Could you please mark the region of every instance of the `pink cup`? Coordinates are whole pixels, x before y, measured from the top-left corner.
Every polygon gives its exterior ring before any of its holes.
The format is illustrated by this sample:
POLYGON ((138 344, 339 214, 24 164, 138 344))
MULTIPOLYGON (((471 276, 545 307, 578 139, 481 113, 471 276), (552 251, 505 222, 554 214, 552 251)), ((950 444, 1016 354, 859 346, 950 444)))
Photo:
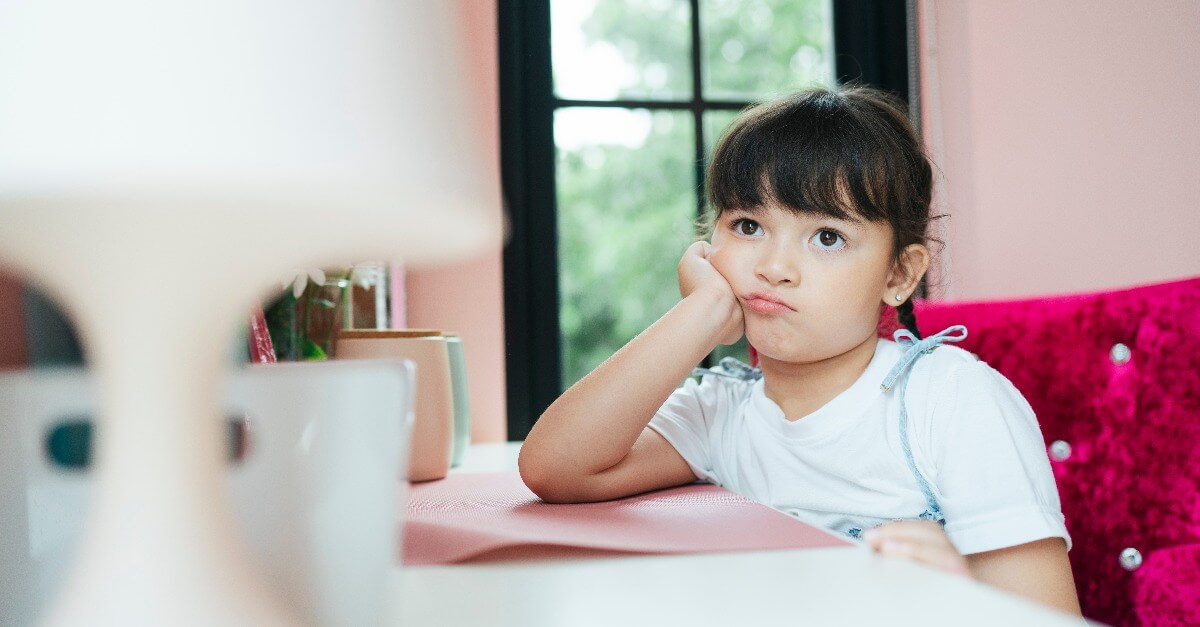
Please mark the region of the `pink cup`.
POLYGON ((407 480, 415 482, 442 479, 448 474, 452 459, 454 426, 454 413, 452 376, 446 336, 437 330, 343 330, 339 334, 334 355, 336 359, 410 359, 417 365, 415 399, 407 480))

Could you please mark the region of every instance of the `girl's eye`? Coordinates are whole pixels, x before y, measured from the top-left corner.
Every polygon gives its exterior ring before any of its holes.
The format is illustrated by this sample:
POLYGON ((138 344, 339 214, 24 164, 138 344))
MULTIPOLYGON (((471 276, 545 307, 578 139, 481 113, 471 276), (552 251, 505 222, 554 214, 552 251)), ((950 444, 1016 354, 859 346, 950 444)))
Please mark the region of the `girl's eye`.
POLYGON ((747 219, 739 219, 734 222, 734 227, 737 232, 743 235, 752 236, 758 234, 761 229, 757 222, 747 219))
POLYGON ((817 247, 827 250, 837 250, 845 246, 845 239, 838 233, 828 229, 822 229, 815 234, 812 241, 817 247))

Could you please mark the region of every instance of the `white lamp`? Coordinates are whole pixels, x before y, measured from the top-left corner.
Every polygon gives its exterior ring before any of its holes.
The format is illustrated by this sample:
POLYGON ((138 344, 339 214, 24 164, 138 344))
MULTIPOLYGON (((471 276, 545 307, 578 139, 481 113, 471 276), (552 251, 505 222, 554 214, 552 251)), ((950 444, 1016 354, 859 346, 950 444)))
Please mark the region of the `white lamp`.
POLYGON ((222 360, 238 319, 291 268, 367 258, 401 258, 410 263, 448 260, 501 244, 499 210, 492 206, 496 173, 486 171, 473 131, 480 113, 469 97, 455 22, 457 3, 420 0, 9 0, 0 4, 0 262, 12 266, 64 303, 80 330, 101 388, 94 499, 80 553, 47 621, 56 624, 275 624, 295 621, 295 616, 272 597, 239 546, 223 481, 223 437, 217 399, 222 360))

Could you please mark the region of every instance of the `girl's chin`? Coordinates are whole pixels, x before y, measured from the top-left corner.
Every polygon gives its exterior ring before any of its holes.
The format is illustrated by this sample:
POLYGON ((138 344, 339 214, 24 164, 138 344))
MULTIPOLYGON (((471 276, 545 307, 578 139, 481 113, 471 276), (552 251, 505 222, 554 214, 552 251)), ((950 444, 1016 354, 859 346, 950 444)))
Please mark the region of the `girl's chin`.
POLYGON ((805 343, 798 338, 789 338, 785 341, 769 336, 757 336, 753 334, 746 334, 746 340, 753 347, 760 357, 778 361, 792 362, 807 361, 809 350, 805 350, 805 343))
MULTIPOLYGON (((782 336, 778 333, 767 333, 757 332, 753 329, 748 329, 746 336, 747 342, 754 347, 760 358, 786 363, 812 363, 826 360, 855 350, 860 344, 852 341, 844 344, 835 342, 831 344, 828 336, 809 337, 798 331, 782 336)), ((858 334, 853 335, 843 332, 845 336, 854 337, 858 334)), ((872 333, 868 339, 874 341, 875 337, 872 333)))

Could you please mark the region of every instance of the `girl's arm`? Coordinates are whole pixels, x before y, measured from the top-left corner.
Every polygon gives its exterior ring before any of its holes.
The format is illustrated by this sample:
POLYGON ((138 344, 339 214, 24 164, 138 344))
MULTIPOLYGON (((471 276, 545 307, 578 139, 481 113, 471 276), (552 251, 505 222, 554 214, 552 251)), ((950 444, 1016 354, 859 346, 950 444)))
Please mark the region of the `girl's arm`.
POLYGON ((1061 538, 1054 537, 1006 548, 966 556, 971 572, 976 579, 1074 615, 1080 615, 1081 611, 1065 543, 1061 538))
POLYGON ((680 288, 684 298, 666 314, 556 400, 536 422, 520 451, 519 468, 526 485, 542 499, 553 502, 577 502, 605 500, 693 482, 696 477, 686 462, 662 436, 646 427, 651 418, 696 364, 718 344, 735 342, 742 334, 742 313, 728 282, 707 262, 709 245, 699 241, 688 249, 679 265, 680 288))
POLYGON ((969 577, 1074 615, 1080 615, 1080 607, 1065 544, 1061 538, 1048 538, 1001 549, 963 556, 958 553, 938 523, 922 520, 910 520, 889 523, 868 531, 864 538, 868 545, 881 553, 915 560, 944 571, 969 577))

